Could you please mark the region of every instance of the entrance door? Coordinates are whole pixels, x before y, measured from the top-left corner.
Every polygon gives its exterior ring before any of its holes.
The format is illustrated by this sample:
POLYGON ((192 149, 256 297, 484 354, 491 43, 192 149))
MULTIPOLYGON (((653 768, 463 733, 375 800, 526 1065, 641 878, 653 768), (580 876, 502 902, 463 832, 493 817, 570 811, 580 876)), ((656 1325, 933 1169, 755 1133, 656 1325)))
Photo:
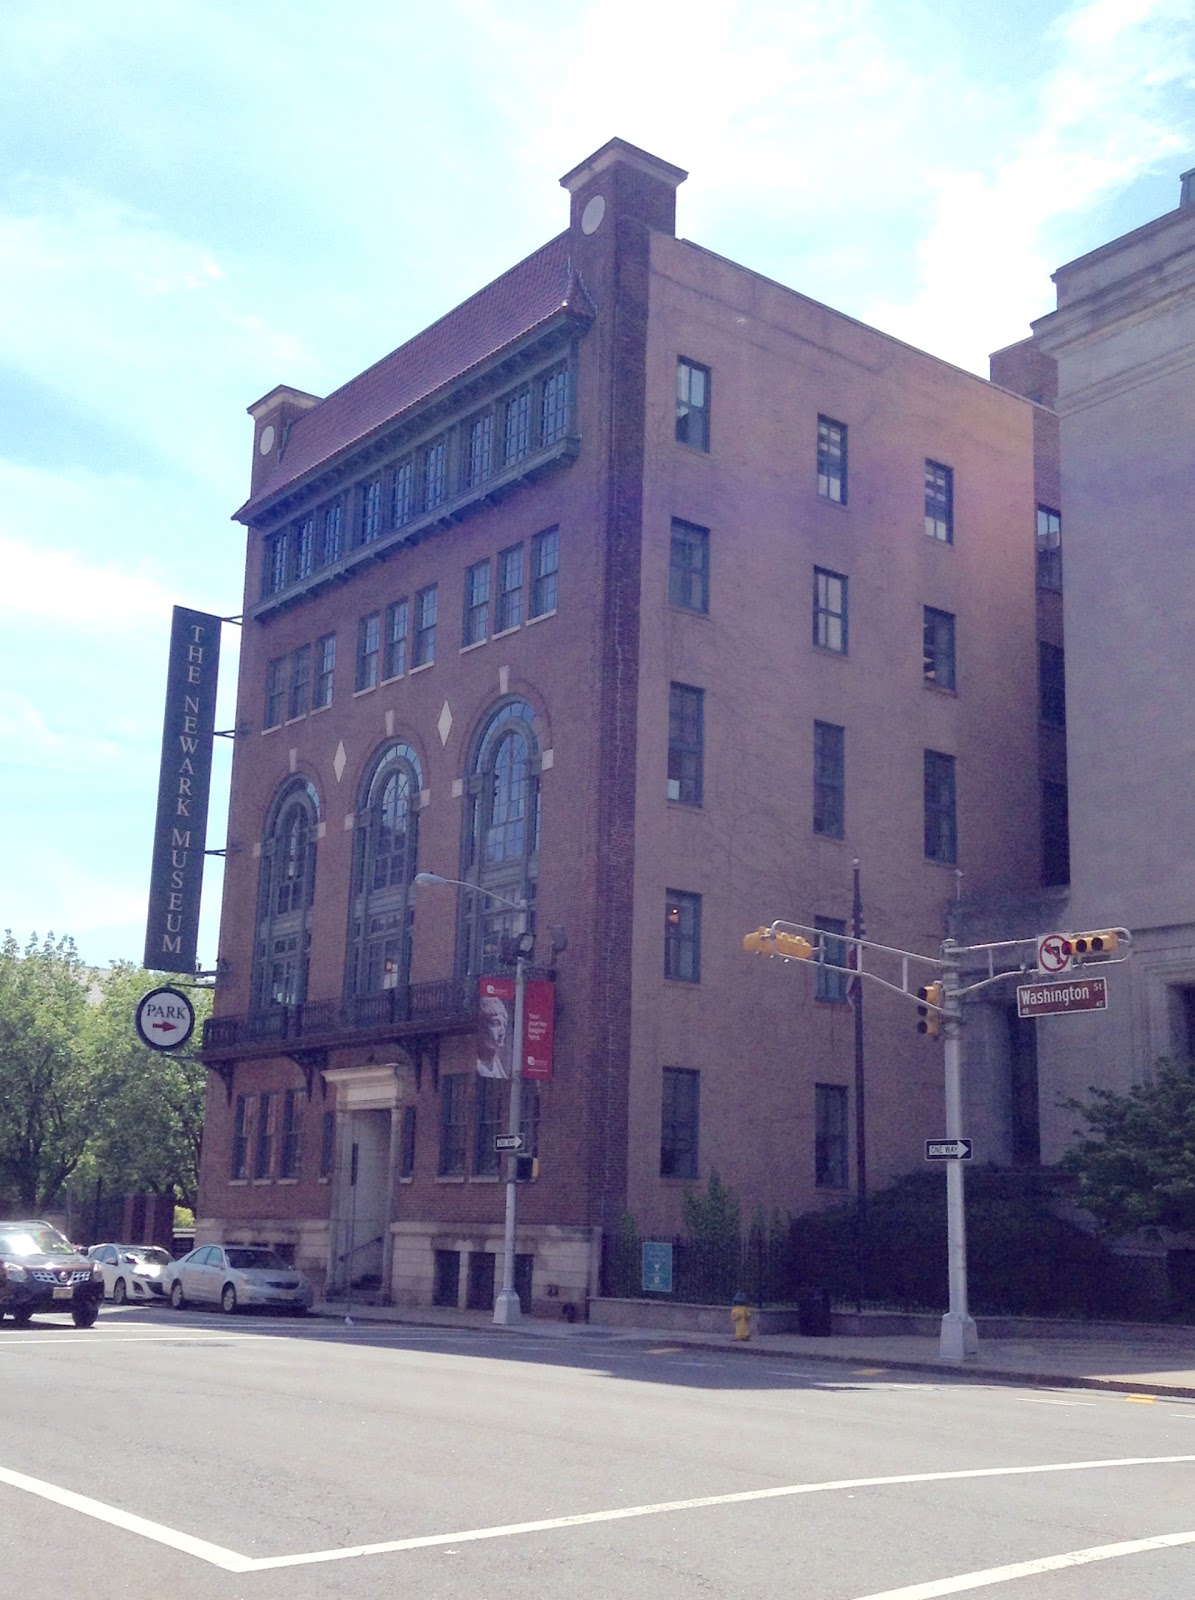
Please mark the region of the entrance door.
POLYGON ((346 1135, 340 1146, 339 1209, 335 1255, 335 1281, 338 1287, 367 1293, 380 1292, 386 1236, 389 1223, 389 1190, 391 1111, 387 1110, 355 1110, 348 1113, 346 1135))

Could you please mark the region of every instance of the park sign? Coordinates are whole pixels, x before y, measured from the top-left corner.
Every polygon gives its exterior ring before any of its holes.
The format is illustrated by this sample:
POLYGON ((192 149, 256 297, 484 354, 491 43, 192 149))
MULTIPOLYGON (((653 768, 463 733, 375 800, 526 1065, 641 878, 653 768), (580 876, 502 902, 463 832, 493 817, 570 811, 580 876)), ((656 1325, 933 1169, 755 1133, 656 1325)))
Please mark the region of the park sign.
POLYGON ((221 624, 220 617, 176 606, 173 612, 144 960, 148 970, 191 974, 195 970, 210 785, 221 624))
POLYGON ((1075 1012, 1102 1010, 1108 1007, 1107 982, 1102 976, 1051 983, 1018 985, 1017 990, 1018 1018, 1030 1018, 1075 1012))

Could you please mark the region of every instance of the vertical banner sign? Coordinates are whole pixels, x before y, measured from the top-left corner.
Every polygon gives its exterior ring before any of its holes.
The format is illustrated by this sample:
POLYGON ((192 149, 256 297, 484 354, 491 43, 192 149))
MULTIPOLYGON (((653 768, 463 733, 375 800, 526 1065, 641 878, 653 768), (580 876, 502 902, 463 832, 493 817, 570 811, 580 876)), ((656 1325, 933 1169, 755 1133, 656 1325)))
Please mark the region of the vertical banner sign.
POLYGON ((525 985, 524 1008, 523 1077, 527 1081, 551 1081, 553 1074, 554 983, 547 980, 528 980, 525 985))
POLYGON ((176 606, 173 612, 152 869, 151 874, 144 965, 150 969, 186 974, 195 972, 213 745, 221 618, 176 606))
MULTIPOLYGON (((475 1044, 475 1069, 479 1076, 505 1078, 511 1076, 515 982, 512 977, 481 977, 479 985, 478 1027, 475 1044)), ((553 1075, 554 982, 527 978, 525 982, 522 1054, 522 1078, 526 1081, 550 1082, 553 1075)))

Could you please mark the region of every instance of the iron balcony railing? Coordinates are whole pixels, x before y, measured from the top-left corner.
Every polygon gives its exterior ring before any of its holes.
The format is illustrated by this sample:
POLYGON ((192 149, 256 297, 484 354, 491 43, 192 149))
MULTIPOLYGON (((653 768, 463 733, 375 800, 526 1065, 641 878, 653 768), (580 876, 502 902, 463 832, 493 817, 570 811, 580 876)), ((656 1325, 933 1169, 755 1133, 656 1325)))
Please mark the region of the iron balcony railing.
POLYGON ((206 1020, 203 1032, 204 1053, 253 1044, 333 1041, 341 1037, 380 1030, 448 1027, 470 1017, 476 1009, 477 979, 452 978, 398 987, 370 995, 351 997, 345 1004, 324 1000, 272 1006, 243 1015, 222 1016, 206 1020))

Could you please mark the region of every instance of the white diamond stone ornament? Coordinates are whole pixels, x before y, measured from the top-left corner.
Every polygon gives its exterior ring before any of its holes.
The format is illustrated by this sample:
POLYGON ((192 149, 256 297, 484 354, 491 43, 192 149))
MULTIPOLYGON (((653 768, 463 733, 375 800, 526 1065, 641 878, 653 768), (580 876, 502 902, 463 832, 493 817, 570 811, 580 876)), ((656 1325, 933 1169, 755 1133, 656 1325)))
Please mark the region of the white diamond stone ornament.
POLYGON ((342 739, 338 744, 332 764, 337 783, 341 781, 347 761, 347 755, 342 739))
POLYGON ((446 745, 452 729, 453 719, 449 703, 445 701, 438 720, 437 727, 442 746, 446 745))

